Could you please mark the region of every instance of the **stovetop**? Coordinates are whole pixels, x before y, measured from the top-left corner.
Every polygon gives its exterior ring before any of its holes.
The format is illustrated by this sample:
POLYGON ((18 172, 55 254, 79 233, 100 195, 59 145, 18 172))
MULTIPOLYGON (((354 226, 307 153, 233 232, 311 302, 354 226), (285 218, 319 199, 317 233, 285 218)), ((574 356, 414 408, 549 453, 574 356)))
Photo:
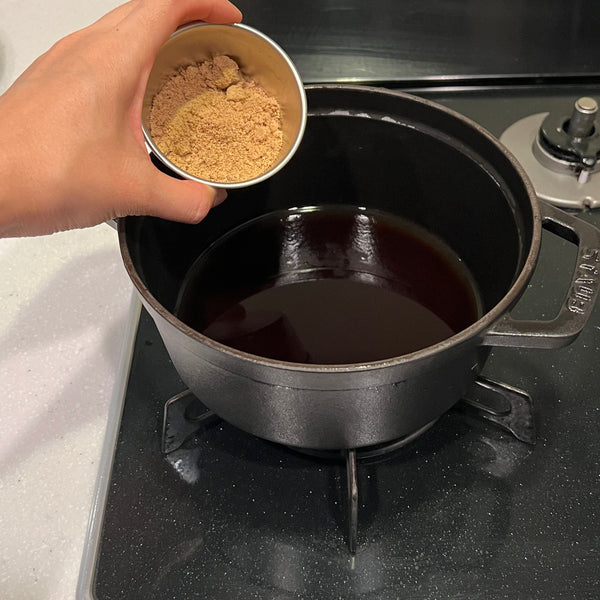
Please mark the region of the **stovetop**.
MULTIPOLYGON (((573 344, 560 350, 494 349, 483 374, 528 392, 534 404, 536 445, 523 443, 501 428, 457 405, 414 441, 387 456, 358 462, 356 477, 359 487, 357 548, 354 556, 348 551, 346 477, 344 462, 311 457, 254 437, 213 418, 178 449, 165 455, 162 451, 163 412, 166 401, 185 390, 147 313, 141 309, 124 394, 115 398, 79 587, 79 597, 101 600, 194 598, 321 599, 433 599, 596 598, 600 584, 600 398, 598 393, 600 345, 600 309, 597 305, 584 331, 573 344)), ((600 89, 562 86, 551 88, 500 88, 422 91, 418 92, 475 119, 497 136, 521 117, 570 105, 580 95, 600 96, 600 89)), ((555 314, 567 290, 575 258, 575 246, 544 231, 541 256, 530 286, 513 314, 521 318, 549 319, 555 314)), ((600 211, 576 213, 600 227, 600 211)))

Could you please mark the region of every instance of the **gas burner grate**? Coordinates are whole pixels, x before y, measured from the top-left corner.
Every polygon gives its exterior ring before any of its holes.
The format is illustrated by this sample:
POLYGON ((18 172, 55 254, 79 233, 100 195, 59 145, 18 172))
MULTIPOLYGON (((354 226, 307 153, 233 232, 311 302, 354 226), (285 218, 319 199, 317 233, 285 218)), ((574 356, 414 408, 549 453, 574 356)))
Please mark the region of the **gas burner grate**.
MULTIPOLYGON (((363 460, 383 458, 391 455, 396 451, 404 447, 422 435, 436 423, 439 419, 435 419, 408 435, 391 441, 370 446, 353 449, 356 454, 357 460, 363 460)), ((289 446, 291 450, 316 458, 328 460, 336 460, 345 461, 347 454, 347 449, 314 449, 289 446)))
MULTIPOLYGON (((471 391, 453 408, 491 422, 513 435, 517 440, 530 445, 535 444, 536 438, 532 399, 526 392, 505 384, 481 376, 476 379, 471 391)), ((437 423, 438 419, 434 419, 414 432, 396 440, 362 448, 324 450, 300 448, 290 448, 295 451, 319 459, 345 461, 346 466, 348 527, 347 540, 349 551, 354 555, 357 549, 359 493, 357 471, 359 461, 387 458, 422 435, 437 423)), ((191 391, 186 390, 169 399, 165 404, 163 417, 162 446, 163 454, 168 455, 178 450, 191 438, 215 421, 221 420, 219 416, 204 406, 191 391)))
POLYGON ((167 455, 177 450, 191 437, 211 421, 221 419, 215 413, 205 407, 190 390, 185 390, 169 399, 165 405, 164 410, 162 440, 161 446, 163 454, 167 455))

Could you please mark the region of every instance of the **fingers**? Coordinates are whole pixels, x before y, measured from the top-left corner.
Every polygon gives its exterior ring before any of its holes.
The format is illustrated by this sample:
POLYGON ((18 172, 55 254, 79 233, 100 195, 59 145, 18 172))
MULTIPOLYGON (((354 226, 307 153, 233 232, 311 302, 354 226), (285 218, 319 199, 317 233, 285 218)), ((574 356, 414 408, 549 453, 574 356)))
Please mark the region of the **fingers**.
POLYGON ((240 22, 242 19, 242 13, 233 3, 226 0, 215 0, 200 2, 192 0, 189 10, 183 13, 179 19, 178 25, 191 20, 200 20, 215 23, 229 23, 240 22), (202 8, 198 4, 205 4, 202 8), (181 18, 185 19, 182 22, 181 18))
POLYGON ((159 21, 163 22, 167 21, 165 29, 170 33, 178 26, 187 22, 198 20, 216 23, 234 23, 242 20, 242 13, 230 0, 130 0, 112 10, 99 20, 103 25, 116 26, 129 16, 159 21))
POLYGON ((227 195, 226 190, 213 188, 207 185, 193 181, 176 179, 159 171, 152 166, 147 180, 149 192, 142 200, 142 205, 137 207, 136 214, 145 214, 179 222, 190 223, 197 223, 203 219, 211 208, 223 202, 227 195))
POLYGON ((155 53, 166 40, 180 25, 194 21, 204 21, 214 23, 232 23, 241 21, 242 13, 229 0, 139 0, 135 9, 127 14, 123 23, 136 30, 136 37, 140 38, 140 43, 145 43, 145 51, 155 53), (146 32, 146 36, 138 36, 140 27, 146 32))

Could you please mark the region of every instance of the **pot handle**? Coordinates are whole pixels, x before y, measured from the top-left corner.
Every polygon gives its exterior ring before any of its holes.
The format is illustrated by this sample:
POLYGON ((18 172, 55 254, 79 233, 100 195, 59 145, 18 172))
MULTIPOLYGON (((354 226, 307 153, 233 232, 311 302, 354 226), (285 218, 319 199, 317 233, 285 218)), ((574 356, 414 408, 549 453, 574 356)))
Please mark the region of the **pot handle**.
POLYGON ((540 207, 542 215, 542 225, 547 230, 579 246, 575 270, 568 293, 558 314, 554 319, 538 321, 532 320, 515 320, 507 312, 484 336, 483 345, 531 348, 556 348, 568 345, 579 335, 590 316, 600 288, 600 230, 583 220, 575 217, 541 200, 540 207))

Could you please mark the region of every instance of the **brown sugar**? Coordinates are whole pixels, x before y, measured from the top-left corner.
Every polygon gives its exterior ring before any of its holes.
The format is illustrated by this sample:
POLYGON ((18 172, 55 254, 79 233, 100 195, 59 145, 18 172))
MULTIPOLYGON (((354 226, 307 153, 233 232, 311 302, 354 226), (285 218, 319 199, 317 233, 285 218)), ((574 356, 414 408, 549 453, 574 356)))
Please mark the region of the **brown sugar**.
POLYGON ((201 63, 182 68, 169 78, 154 98, 150 115, 150 131, 153 139, 160 150, 172 163, 188 173, 205 180, 223 183, 241 182, 254 178, 269 170, 279 155, 282 145, 281 109, 276 99, 272 97, 257 83, 244 75, 235 61, 226 56, 220 55, 201 63))

